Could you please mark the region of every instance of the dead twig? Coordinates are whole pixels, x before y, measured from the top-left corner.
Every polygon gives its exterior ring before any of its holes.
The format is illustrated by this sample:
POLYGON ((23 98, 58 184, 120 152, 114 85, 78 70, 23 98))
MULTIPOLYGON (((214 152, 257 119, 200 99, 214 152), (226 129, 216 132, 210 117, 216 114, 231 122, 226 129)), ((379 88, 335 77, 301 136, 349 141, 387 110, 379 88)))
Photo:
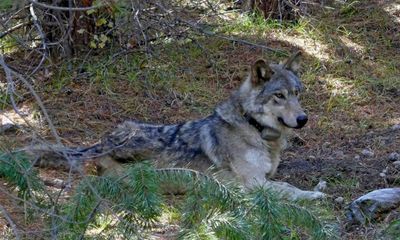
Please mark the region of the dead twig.
POLYGON ((6 36, 14 31, 15 31, 32 23, 30 22, 24 22, 22 23, 21 23, 9 28, 3 32, 0 33, 0 38, 2 38, 6 36))
POLYGON ((10 215, 6 209, 1 205, 0 206, 0 210, 3 214, 4 217, 7 221, 12 229, 14 233, 14 237, 18 240, 22 238, 21 237, 19 233, 19 231, 16 225, 10 216, 10 215))
POLYGON ((33 4, 31 4, 30 7, 30 13, 32 17, 34 25, 36 28, 40 36, 42 44, 42 48, 43 52, 42 57, 39 63, 35 68, 30 74, 29 76, 31 76, 35 73, 37 72, 44 62, 47 56, 47 51, 46 38, 44 33, 40 24, 39 25, 38 17, 37 17, 33 7, 33 4))

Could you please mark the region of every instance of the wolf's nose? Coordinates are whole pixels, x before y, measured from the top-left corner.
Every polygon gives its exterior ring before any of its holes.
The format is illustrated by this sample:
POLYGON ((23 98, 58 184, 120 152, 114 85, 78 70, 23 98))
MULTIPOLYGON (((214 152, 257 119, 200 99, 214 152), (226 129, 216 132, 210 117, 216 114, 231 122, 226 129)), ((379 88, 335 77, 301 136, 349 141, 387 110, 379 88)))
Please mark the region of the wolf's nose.
POLYGON ((295 128, 301 128, 307 123, 308 119, 307 115, 302 115, 298 116, 296 120, 297 122, 297 127, 295 128))

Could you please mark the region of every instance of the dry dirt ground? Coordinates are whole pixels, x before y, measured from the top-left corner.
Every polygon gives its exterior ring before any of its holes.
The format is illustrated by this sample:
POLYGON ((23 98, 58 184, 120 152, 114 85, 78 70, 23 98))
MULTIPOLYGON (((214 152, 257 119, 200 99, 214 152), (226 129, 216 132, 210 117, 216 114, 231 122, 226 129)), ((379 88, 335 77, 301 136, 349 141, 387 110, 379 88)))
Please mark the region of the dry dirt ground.
MULTIPOLYGON (((328 181, 326 192, 332 196, 329 201, 340 224, 341 239, 372 239, 377 230, 374 225, 351 227, 347 226, 344 215, 346 204, 335 204, 333 199, 343 196, 346 203, 368 192, 379 188, 400 186, 400 171, 389 160, 389 153, 400 152, 400 130, 392 127, 400 123, 400 92, 399 88, 400 50, 400 6, 396 1, 367 1, 349 16, 345 10, 323 13, 318 20, 310 20, 304 29, 279 30, 275 29, 259 29, 248 39, 254 40, 261 39, 270 46, 291 51, 302 49, 305 53, 304 76, 306 91, 302 97, 304 107, 308 110, 310 121, 304 129, 297 130, 290 141, 291 145, 284 153, 275 179, 285 181, 308 190, 322 180, 328 181), (374 154, 363 154, 363 150, 368 150, 374 154), (257 31, 268 31, 264 35, 257 31)), ((227 97, 240 83, 245 66, 261 56, 277 60, 282 58, 262 51, 255 47, 238 45, 216 39, 211 48, 212 54, 190 57, 193 49, 185 45, 180 46, 186 51, 176 58, 156 62, 166 74, 172 60, 178 65, 175 77, 182 80, 158 83, 150 89, 145 83, 125 81, 129 76, 129 69, 117 69, 118 74, 107 76, 108 80, 91 81, 74 72, 59 86, 54 82, 66 77, 44 79, 37 89, 64 143, 68 145, 88 145, 95 142, 106 132, 123 120, 133 118, 151 122, 170 123, 206 116, 217 102, 227 97), (188 53, 191 61, 185 60, 188 53)), ((40 222, 25 220, 24 208, 13 201, 5 181, 0 181, 0 203, 19 226, 34 232, 40 222)), ((18 131, 1 135, 1 140, 12 148, 32 141, 31 132, 18 131)), ((27 97, 20 102, 20 108, 28 108, 27 116, 35 115, 38 111, 33 98, 27 97)), ((41 169, 41 176, 51 179, 67 179, 67 173, 55 170, 41 169)), ((0 230, 11 231, 5 219, 0 219, 0 230)), ((50 138, 51 134, 43 124, 40 133, 50 138)), ((168 55, 169 46, 158 53, 168 55)), ((144 66, 151 70, 151 61, 144 66)))

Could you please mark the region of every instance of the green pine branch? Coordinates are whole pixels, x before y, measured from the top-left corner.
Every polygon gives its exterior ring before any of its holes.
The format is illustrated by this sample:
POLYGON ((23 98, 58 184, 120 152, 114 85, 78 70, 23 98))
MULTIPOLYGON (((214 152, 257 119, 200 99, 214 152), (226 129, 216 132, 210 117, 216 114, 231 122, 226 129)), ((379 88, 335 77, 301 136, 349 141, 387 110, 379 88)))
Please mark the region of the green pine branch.
POLYGON ((28 199, 33 196, 33 192, 35 191, 39 192, 42 191, 44 186, 38 175, 37 170, 32 166, 31 159, 26 155, 22 152, 10 153, 0 152, 0 177, 4 178, 7 182, 11 183, 15 187, 18 192, 18 194, 21 198, 28 199))
MULTIPOLYGON (((178 236, 181 239, 231 239, 235 240, 254 239, 290 239, 294 236, 307 236, 313 239, 329 239, 331 236, 319 219, 312 213, 294 203, 278 199, 273 193, 262 188, 256 189, 251 192, 246 192, 236 186, 219 182, 214 177, 189 169, 177 168, 155 169, 147 161, 127 166, 123 176, 89 176, 82 179, 69 201, 63 204, 59 214, 66 217, 59 218, 59 236, 64 239, 82 239, 88 237, 88 230, 101 227, 103 234, 119 234, 127 238, 144 238, 156 226, 165 208, 166 200, 163 194, 173 189, 178 189, 184 196, 180 201, 176 202, 174 207, 180 215, 181 229, 178 236)), ((0 153, 0 176, 17 187, 19 193, 29 197, 36 192, 44 189, 43 184, 27 156, 19 153, 10 154, 0 153)))

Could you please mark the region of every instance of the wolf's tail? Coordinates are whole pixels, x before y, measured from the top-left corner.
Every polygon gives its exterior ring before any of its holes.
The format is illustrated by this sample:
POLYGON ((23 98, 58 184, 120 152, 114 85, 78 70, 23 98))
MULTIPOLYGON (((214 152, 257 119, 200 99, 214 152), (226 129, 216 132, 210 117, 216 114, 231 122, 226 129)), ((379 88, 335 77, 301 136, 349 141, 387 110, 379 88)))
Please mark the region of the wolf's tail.
POLYGON ((87 147, 68 147, 57 145, 39 145, 26 147, 17 151, 22 151, 31 157, 35 166, 47 167, 67 169, 74 168, 79 168, 84 162, 94 158, 98 157, 102 154, 99 153, 100 147, 100 143, 87 147))

